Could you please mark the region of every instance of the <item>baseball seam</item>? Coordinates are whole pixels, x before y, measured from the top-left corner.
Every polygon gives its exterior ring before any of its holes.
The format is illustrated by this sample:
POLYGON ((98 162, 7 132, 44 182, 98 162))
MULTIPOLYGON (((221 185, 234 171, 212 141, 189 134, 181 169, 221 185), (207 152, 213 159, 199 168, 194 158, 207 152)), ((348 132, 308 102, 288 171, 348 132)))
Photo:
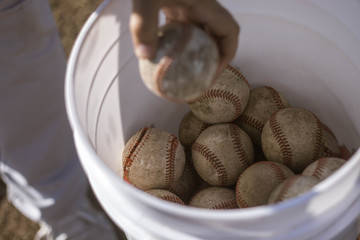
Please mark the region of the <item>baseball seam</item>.
POLYGON ((229 102, 234 107, 235 111, 235 115, 231 121, 237 119, 242 112, 242 104, 240 99, 234 94, 228 91, 221 89, 210 89, 205 92, 205 94, 201 96, 192 102, 191 102, 193 109, 197 109, 199 105, 201 105, 202 102, 210 99, 214 99, 218 98, 219 99, 223 99, 229 102))
POLYGON ((178 140, 174 135, 170 134, 168 137, 167 141, 166 154, 166 165, 165 184, 167 186, 171 186, 169 185, 173 184, 175 176, 175 160, 176 150, 178 146, 178 140))
POLYGON ((148 140, 149 139, 149 135, 151 131, 149 128, 145 127, 146 128, 141 129, 138 134, 139 136, 135 138, 134 139, 129 148, 126 155, 125 156, 125 161, 123 161, 123 179, 128 182, 131 183, 129 175, 130 173, 130 169, 138 154, 144 144, 144 142, 148 140))
POLYGON ((238 180, 237 186, 236 187, 236 191, 235 191, 237 203, 239 207, 245 208, 249 207, 249 206, 245 200, 242 196, 240 192, 240 189, 241 175, 238 180))
POLYGON ((285 165, 287 166, 291 166, 293 163, 293 157, 290 144, 289 143, 285 135, 282 131, 280 126, 276 119, 277 114, 273 114, 270 118, 269 120, 270 128, 275 138, 275 139, 279 145, 282 155, 282 159, 285 165))
POLYGON ((232 73, 236 76, 240 78, 250 90, 250 86, 249 83, 243 74, 236 68, 230 65, 227 65, 226 70, 227 70, 232 73))
POLYGON ((154 76, 155 80, 156 90, 162 97, 168 99, 168 95, 167 97, 166 94, 163 94, 162 86, 163 84, 163 79, 165 74, 171 65, 173 61, 173 58, 170 56, 165 56, 160 59, 157 69, 155 70, 155 74, 154 76))
POLYGON ((212 209, 232 209, 237 208, 236 200, 235 199, 233 200, 229 200, 216 204, 215 205, 210 208, 212 209))
POLYGON ((312 174, 310 175, 313 176, 320 180, 322 175, 323 175, 324 171, 325 166, 326 167, 327 160, 326 158, 322 158, 318 160, 317 159, 317 163, 315 168, 312 174))
POLYGON ((178 198, 180 197, 169 195, 164 195, 160 197, 161 199, 171 202, 184 205, 183 201, 180 199, 178 198))
POLYGON ((261 133, 263 129, 264 125, 265 124, 256 119, 248 115, 243 113, 244 114, 241 114, 239 118, 240 122, 241 122, 249 126, 257 131, 261 133))
POLYGON ((279 94, 276 90, 271 87, 267 87, 269 86, 265 87, 265 89, 267 89, 270 94, 276 105, 279 110, 285 108, 285 105, 279 94))
POLYGON ((229 130, 232 144, 234 148, 236 154, 240 160, 240 161, 244 166, 248 166, 250 165, 250 161, 243 148, 242 142, 240 136, 239 131, 237 131, 239 127, 235 124, 229 124, 229 130))
POLYGON ((321 124, 320 120, 316 117, 316 115, 312 113, 316 121, 316 140, 314 148, 313 161, 314 161, 320 156, 323 145, 322 143, 323 137, 322 131, 321 124))
POLYGON ((216 171, 218 175, 218 179, 221 185, 226 185, 227 183, 227 173, 226 169, 219 158, 209 149, 205 146, 199 143, 195 142, 192 146, 192 150, 199 152, 214 168, 216 171))
POLYGON ((182 37, 165 56, 161 58, 157 67, 155 71, 154 79, 157 87, 157 91, 160 95, 166 99, 168 99, 175 100, 166 95, 163 90, 163 82, 164 76, 174 61, 174 58, 182 53, 184 49, 189 41, 191 37, 192 29, 189 25, 185 24, 181 24, 182 37))

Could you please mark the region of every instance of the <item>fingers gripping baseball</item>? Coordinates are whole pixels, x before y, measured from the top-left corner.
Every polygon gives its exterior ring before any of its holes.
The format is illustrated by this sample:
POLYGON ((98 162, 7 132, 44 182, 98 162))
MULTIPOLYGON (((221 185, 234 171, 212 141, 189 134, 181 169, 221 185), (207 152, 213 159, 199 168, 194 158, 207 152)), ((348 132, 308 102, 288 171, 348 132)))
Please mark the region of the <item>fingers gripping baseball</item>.
POLYGON ((133 43, 136 54, 138 58, 152 59, 156 51, 157 43, 158 14, 159 10, 158 1, 140 0, 133 0, 133 10, 130 17, 130 29, 132 36, 133 43))
POLYGON ((142 58, 149 59, 153 58, 156 51, 158 38, 157 35, 159 10, 162 10, 168 21, 192 22, 201 26, 214 38, 218 46, 220 55, 219 64, 219 72, 221 72, 232 59, 234 57, 238 44, 239 26, 229 12, 225 9, 215 0, 133 0, 133 11, 130 18, 130 26, 135 52, 138 58, 142 58))

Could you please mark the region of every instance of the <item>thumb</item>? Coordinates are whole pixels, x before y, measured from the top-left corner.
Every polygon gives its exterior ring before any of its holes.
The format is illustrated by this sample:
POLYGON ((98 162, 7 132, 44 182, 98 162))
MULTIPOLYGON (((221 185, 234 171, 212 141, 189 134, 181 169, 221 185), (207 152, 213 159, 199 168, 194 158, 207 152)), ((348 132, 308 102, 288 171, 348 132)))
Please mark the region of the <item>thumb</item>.
POLYGON ((138 58, 150 59, 154 57, 156 51, 158 39, 157 33, 158 27, 158 19, 159 9, 157 1, 142 0, 133 0, 133 9, 130 18, 130 30, 134 47, 135 53, 138 58))

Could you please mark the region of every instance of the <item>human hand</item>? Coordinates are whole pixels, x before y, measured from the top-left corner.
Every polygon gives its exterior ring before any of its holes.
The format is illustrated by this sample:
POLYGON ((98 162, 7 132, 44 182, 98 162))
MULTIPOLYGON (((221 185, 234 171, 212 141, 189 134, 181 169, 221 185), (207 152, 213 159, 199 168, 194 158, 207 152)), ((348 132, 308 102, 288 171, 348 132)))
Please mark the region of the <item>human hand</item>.
POLYGON ((133 0, 133 10, 130 19, 130 29, 132 36, 135 53, 138 58, 151 59, 155 56, 158 40, 157 32, 158 28, 158 17, 160 9, 165 15, 167 21, 192 22, 204 28, 214 39, 218 46, 220 58, 219 59, 219 65, 217 75, 223 71, 228 63, 232 60, 236 52, 240 27, 229 12, 224 8, 215 0, 133 0))

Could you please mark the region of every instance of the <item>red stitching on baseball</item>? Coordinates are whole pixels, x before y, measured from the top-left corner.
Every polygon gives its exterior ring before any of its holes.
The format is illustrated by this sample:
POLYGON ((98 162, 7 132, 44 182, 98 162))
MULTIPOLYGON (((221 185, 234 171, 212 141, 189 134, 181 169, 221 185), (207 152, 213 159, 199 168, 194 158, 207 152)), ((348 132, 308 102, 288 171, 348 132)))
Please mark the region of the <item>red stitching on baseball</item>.
POLYGON ((234 148, 236 154, 240 160, 245 166, 249 166, 251 163, 243 148, 243 146, 241 140, 239 130, 238 132, 239 127, 235 124, 229 124, 229 130, 232 144, 234 148))
POLYGON ((191 102, 189 103, 193 104, 193 108, 196 109, 202 102, 207 100, 216 98, 225 100, 232 104, 235 110, 235 115, 233 119, 230 121, 237 119, 242 112, 242 104, 240 99, 234 94, 228 91, 221 89, 208 89, 210 90, 206 91, 203 95, 191 102))
POLYGON ((175 196, 167 195, 163 195, 165 196, 161 196, 160 198, 167 201, 175 203, 184 205, 184 202, 183 204, 182 200, 175 196))
POLYGON ((266 88, 272 97, 275 103, 279 110, 282 109, 286 108, 284 103, 279 94, 276 90, 271 87, 265 86, 265 90, 266 88))
POLYGON ((239 189, 241 188, 239 187, 241 180, 241 176, 240 176, 237 183, 235 194, 236 194, 236 198, 237 202, 240 207, 245 208, 249 207, 249 206, 245 200, 242 196, 239 189))
POLYGON ((123 174, 123 179, 128 182, 131 183, 129 176, 129 174, 130 168, 138 153, 144 144, 145 141, 149 139, 149 135, 151 131, 149 128, 145 127, 140 130, 137 134, 138 136, 134 138, 132 142, 125 155, 125 161, 123 161, 123 170, 124 176, 123 174), (145 137, 146 132, 147 133, 147 137, 145 137), (144 141, 144 142, 141 141, 145 140, 144 141))
POLYGON ((318 159, 317 162, 316 166, 312 175, 313 176, 320 180, 321 176, 323 173, 323 171, 326 165, 327 159, 325 158, 320 158, 322 159, 318 159))
POLYGON ((231 209, 238 208, 237 205, 235 198, 234 200, 229 200, 216 204, 215 205, 210 208, 212 209, 231 209))
POLYGON ((277 179, 279 183, 283 182, 287 177, 284 172, 283 169, 276 164, 272 162, 268 161, 263 161, 261 162, 256 163, 259 164, 263 164, 269 166, 274 172, 277 179))
POLYGON ((286 166, 291 166, 293 162, 293 157, 290 144, 289 143, 285 135, 282 131, 280 126, 276 119, 277 114, 273 114, 270 118, 269 120, 270 128, 278 144, 279 144, 282 155, 282 158, 286 166))
POLYGON ((323 136, 322 132, 321 123, 320 121, 315 114, 312 113, 316 121, 316 140, 314 148, 313 161, 315 161, 320 156, 323 144, 322 143, 323 136))
POLYGON ((242 113, 239 118, 239 119, 242 123, 246 124, 259 132, 262 132, 264 125, 265 124, 252 117, 246 114, 242 113))
POLYGON ((174 181, 175 173, 175 157, 176 151, 178 144, 178 139, 172 134, 170 134, 167 140, 166 155, 166 177, 165 182, 166 186, 170 186, 174 181))
POLYGON ((248 87, 250 89, 249 83, 248 82, 244 75, 236 68, 230 65, 227 65, 226 70, 227 70, 235 75, 241 79, 248 87))
POLYGON ((161 58, 155 71, 155 75, 154 75, 156 86, 157 87, 156 90, 162 97, 166 98, 168 97, 164 94, 163 93, 162 84, 163 86, 163 80, 164 76, 168 69, 171 65, 173 61, 173 57, 171 56, 165 56, 161 58))
POLYGON ((205 146, 196 142, 192 145, 192 150, 198 151, 214 168, 216 171, 218 175, 218 179, 221 185, 226 185, 227 183, 227 172, 223 164, 222 164, 220 159, 209 149, 205 146))
POLYGON ((158 93, 163 97, 167 99, 171 99, 169 97, 164 94, 163 93, 163 80, 164 76, 168 69, 171 65, 172 64, 175 57, 181 54, 191 37, 192 31, 192 27, 189 26, 191 25, 185 24, 181 24, 182 37, 180 39, 173 47, 174 48, 170 49, 168 53, 164 53, 167 54, 161 58, 157 67, 155 71, 154 79, 156 84, 158 93))

